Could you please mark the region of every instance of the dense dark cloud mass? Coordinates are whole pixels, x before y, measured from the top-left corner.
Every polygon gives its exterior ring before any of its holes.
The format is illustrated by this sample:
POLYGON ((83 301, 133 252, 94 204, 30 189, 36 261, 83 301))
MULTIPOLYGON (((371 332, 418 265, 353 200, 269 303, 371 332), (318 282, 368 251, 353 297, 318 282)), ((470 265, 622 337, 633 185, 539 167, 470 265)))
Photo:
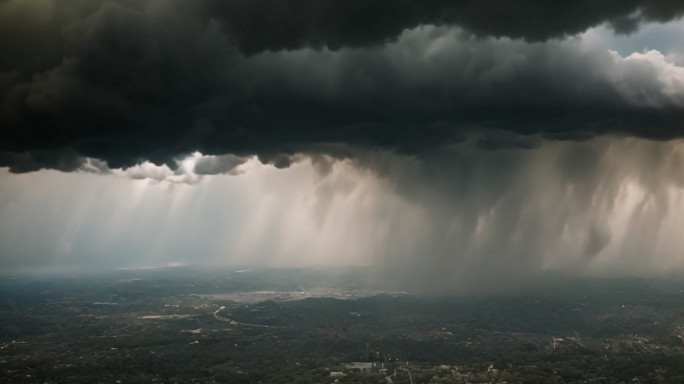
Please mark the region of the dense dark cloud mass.
MULTIPOLYGON (((483 149, 536 148, 542 140, 582 140, 597 135, 613 133, 663 140, 684 136, 684 70, 656 50, 625 57, 583 44, 574 35, 606 22, 617 33, 635 32, 641 23, 675 20, 683 14, 684 4, 678 1, 483 1, 317 1, 55 0, 4 0, 0 2, 0 127, 0 165, 18 173, 49 167, 66 171, 82 168, 86 158, 105 160, 109 168, 129 167, 145 161, 177 167, 176 159, 197 151, 207 155, 258 155, 262 160, 285 168, 294 153, 334 154, 338 144, 420 154, 477 136, 483 149)), ((230 172, 233 160, 205 165, 202 172, 230 172)))
POLYGON ((328 0, 285 1, 273 0, 250 1, 246 0, 226 1, 217 0, 208 2, 205 9, 212 16, 221 21, 224 29, 245 53, 252 54, 268 50, 296 49, 308 46, 321 48, 325 46, 334 50, 344 47, 374 46, 396 39, 405 29, 411 29, 423 25, 453 25, 461 27, 479 36, 521 38, 528 41, 542 41, 576 34, 607 21, 618 33, 634 32, 642 21, 669 21, 684 14, 684 6, 681 2, 669 0, 653 1, 634 0, 628 1, 613 0, 600 2, 583 0, 577 1, 546 1, 532 0, 520 1, 426 0, 422 1, 404 0, 350 1, 328 0))

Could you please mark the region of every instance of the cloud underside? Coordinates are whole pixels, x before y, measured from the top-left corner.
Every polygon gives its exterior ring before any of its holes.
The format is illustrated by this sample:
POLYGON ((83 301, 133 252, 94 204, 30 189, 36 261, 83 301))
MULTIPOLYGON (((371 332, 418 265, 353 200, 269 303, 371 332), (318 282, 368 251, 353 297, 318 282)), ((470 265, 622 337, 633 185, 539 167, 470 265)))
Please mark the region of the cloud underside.
POLYGON ((679 1, 622 1, 596 2, 344 1, 229 1, 139 0, 103 1, 0 0, 0 51, 8 54, 0 55, 0 124, 5 140, 0 141, 0 165, 18 173, 47 168, 69 171, 83 168, 88 158, 102 162, 95 169, 129 168, 147 161, 175 169, 180 159, 196 151, 213 156, 236 155, 199 166, 200 173, 224 173, 235 167, 235 160, 254 155, 281 168, 289 165, 293 153, 348 158, 351 148, 382 149, 421 156, 448 146, 475 139, 480 149, 533 148, 548 140, 584 140, 606 134, 666 140, 684 136, 684 68, 664 52, 648 51, 624 57, 585 41, 579 34, 594 26, 607 25, 616 33, 634 33, 642 23, 678 20, 684 9, 679 1))

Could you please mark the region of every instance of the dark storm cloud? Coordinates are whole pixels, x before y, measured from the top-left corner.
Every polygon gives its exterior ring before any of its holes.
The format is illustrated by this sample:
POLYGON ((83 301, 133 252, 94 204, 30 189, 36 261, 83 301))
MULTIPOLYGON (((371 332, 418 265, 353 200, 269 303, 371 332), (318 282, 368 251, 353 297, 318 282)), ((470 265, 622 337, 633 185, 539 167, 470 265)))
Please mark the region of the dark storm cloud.
POLYGON ((547 39, 569 36, 608 21, 619 32, 633 31, 643 21, 669 21, 682 15, 682 2, 666 1, 553 2, 335 1, 243 1, 127 0, 102 2, 90 0, 7 0, 0 2, 0 51, 0 81, 0 124, 2 131, 0 166, 8 166, 16 173, 47 167, 63 170, 82 169, 86 157, 107 161, 109 168, 128 167, 145 161, 177 167, 175 159, 196 151, 209 155, 254 155, 281 168, 290 165, 294 153, 325 153, 336 144, 389 149, 404 153, 423 153, 492 130, 506 134, 481 137, 481 148, 535 148, 541 139, 581 139, 604 133, 621 133, 662 140, 684 135, 684 95, 680 70, 653 53, 626 60, 604 51, 584 49, 574 42, 547 39), (472 36, 508 37, 521 40, 476 38, 472 36))
MULTIPOLYGON (((292 50, 305 47, 330 48, 377 46, 396 39, 404 30, 424 25, 443 25, 458 26, 480 36, 520 38, 530 41, 542 41, 576 34, 603 23, 608 23, 619 33, 634 32, 642 22, 654 21, 665 22, 684 15, 684 3, 673 0, 606 0, 598 3, 590 0, 560 1, 527 0, 522 1, 506 0, 493 1, 451 0, 346 0, 168 0, 164 6, 186 22, 191 19, 205 23, 211 19, 218 20, 224 33, 247 55, 266 51, 292 50)), ((0 72, 10 69, 35 70, 60 61, 63 54, 62 28, 97 11, 102 4, 100 0, 1 0, 0 46, 5 53, 0 60, 0 72)), ((117 3, 136 10, 159 7, 162 2, 151 0, 118 0, 117 3)))
POLYGON ((684 14, 684 4, 673 0, 650 1, 636 0, 580 1, 506 0, 491 1, 455 0, 378 0, 374 1, 358 0, 345 1, 333 0, 235 0, 229 1, 215 0, 207 2, 205 11, 222 22, 223 28, 246 54, 252 54, 268 50, 296 49, 304 47, 327 47, 334 50, 344 47, 358 47, 378 45, 393 40, 405 30, 424 25, 456 25, 480 36, 520 38, 529 41, 540 41, 576 34, 608 21, 618 33, 634 32, 643 21, 669 21, 684 14))
POLYGON ((48 168, 64 171, 70 171, 82 168, 88 161, 81 157, 75 152, 66 150, 62 151, 43 151, 39 150, 35 151, 18 153, 0 153, 0 167, 9 167, 10 172, 17 173, 23 173, 37 171, 41 169, 48 168))

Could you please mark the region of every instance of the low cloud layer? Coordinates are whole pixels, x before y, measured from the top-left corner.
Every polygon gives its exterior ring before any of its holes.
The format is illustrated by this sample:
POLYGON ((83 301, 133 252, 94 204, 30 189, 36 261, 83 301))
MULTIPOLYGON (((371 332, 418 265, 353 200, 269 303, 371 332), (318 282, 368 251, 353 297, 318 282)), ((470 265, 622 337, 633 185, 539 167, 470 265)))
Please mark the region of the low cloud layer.
POLYGON ((645 51, 622 56, 592 43, 581 33, 599 25, 614 33, 636 33, 643 24, 678 20, 684 7, 677 1, 610 1, 598 7, 593 2, 429 2, 251 1, 122 0, 105 2, 84 0, 5 0, 0 3, 0 50, 5 53, 0 61, 0 125, 7 140, 0 141, 0 165, 18 173, 50 168, 66 171, 80 169, 87 158, 106 162, 109 168, 133 167, 147 161, 175 169, 178 160, 197 151, 207 155, 259 156, 262 161, 284 167, 295 152, 332 156, 335 145, 387 150, 419 155, 486 134, 481 148, 534 147, 541 140, 585 140, 598 134, 617 134, 662 140, 684 136, 684 70, 675 52, 645 51))

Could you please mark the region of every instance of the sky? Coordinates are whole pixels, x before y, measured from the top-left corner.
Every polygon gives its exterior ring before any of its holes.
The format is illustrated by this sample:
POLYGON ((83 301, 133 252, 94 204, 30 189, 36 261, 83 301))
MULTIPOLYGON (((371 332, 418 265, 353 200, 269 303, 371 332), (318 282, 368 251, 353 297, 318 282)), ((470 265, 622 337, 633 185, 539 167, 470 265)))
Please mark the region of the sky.
POLYGON ((405 269, 405 277, 427 290, 505 290, 551 271, 577 275, 679 277, 684 271, 684 245, 679 234, 684 217, 684 2, 664 0, 549 1, 341 0, 0 0, 0 272, 82 272, 166 265, 304 267, 358 265, 405 269))

